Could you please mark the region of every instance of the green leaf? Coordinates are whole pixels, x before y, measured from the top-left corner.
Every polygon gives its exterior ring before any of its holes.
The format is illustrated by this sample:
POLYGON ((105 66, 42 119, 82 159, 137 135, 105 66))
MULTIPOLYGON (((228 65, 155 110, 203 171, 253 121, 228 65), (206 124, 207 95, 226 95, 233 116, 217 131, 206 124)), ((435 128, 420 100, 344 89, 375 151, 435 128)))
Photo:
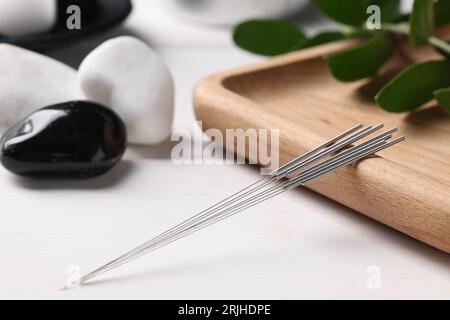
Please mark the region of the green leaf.
POLYGON ((450 89, 446 88, 448 89, 441 89, 434 92, 434 96, 437 100, 440 106, 446 111, 450 114, 450 89))
POLYGON ((326 15, 332 19, 336 21, 344 24, 356 26, 360 26, 366 21, 367 17, 366 13, 369 1, 365 0, 313 0, 314 4, 326 15))
POLYGON ((438 27, 450 24, 450 0, 439 0, 434 4, 435 20, 435 25, 438 27))
POLYGON ((293 51, 301 45, 306 39, 305 34, 293 24, 287 22, 274 20, 250 20, 237 25, 234 30, 233 37, 234 42, 240 47, 253 53, 268 56, 273 56, 286 53, 293 51))
POLYGON ((385 110, 391 112, 404 112, 412 110, 420 106, 433 99, 433 92, 442 88, 450 87, 450 60, 444 60, 442 61, 430 61, 417 64, 410 67, 404 70, 386 85, 376 96, 376 100, 379 106, 385 110))
POLYGON ((346 38, 348 37, 344 34, 340 32, 336 32, 330 31, 332 32, 323 32, 318 34, 302 43, 298 49, 302 49, 316 46, 336 41, 341 40, 346 38))
POLYGON ((428 38, 433 35, 434 27, 434 11, 433 0, 415 0, 414 3, 413 10, 410 17, 410 33, 409 37, 411 45, 415 47, 419 47, 428 44, 428 38))
POLYGON ((356 26, 360 27, 366 22, 369 16, 367 10, 370 5, 378 5, 381 10, 381 20, 384 22, 395 22, 400 16, 400 0, 312 0, 315 4, 325 15, 338 22, 348 25, 356 26))
POLYGON ((365 43, 354 47, 350 49, 333 55, 328 58, 329 66, 334 77, 340 81, 349 82, 369 77, 375 75, 379 69, 391 56, 394 50, 394 40, 390 35, 383 33, 379 33, 365 43))

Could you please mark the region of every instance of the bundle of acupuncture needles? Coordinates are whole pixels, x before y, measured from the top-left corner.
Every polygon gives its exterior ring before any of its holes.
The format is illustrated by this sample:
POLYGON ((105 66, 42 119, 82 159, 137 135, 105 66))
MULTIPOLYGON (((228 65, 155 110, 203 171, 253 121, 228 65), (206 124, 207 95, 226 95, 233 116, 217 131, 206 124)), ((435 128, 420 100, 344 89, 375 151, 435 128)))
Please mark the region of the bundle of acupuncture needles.
POLYGON ((80 285, 106 272, 111 270, 184 237, 236 214, 287 191, 303 185, 322 176, 330 173, 339 168, 353 163, 394 145, 404 140, 404 136, 391 140, 397 129, 396 127, 356 145, 354 143, 383 128, 383 124, 365 127, 360 124, 351 128, 319 146, 286 164, 254 183, 206 209, 150 240, 101 267, 82 277, 74 283, 70 284, 68 288, 80 285))

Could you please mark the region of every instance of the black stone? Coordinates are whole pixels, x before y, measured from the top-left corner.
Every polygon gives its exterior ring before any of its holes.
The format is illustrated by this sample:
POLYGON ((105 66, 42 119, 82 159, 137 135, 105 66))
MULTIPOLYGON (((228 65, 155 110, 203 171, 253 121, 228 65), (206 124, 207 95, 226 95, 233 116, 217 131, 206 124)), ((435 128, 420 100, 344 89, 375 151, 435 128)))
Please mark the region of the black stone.
POLYGON ((15 174, 27 176, 52 176, 89 178, 106 173, 120 161, 126 149, 126 129, 124 123, 112 110, 92 102, 74 101, 42 108, 18 123, 7 132, 1 139, 1 161, 4 167, 15 174))
POLYGON ((64 47, 72 43, 112 28, 123 22, 132 10, 132 4, 130 0, 54 0, 58 2, 58 8, 55 26, 47 32, 37 33, 12 37, 7 37, 0 35, 0 43, 7 43, 22 47, 34 51, 41 52, 60 47, 64 47), (66 23, 71 14, 67 14, 67 6, 74 4, 80 6, 81 12, 81 29, 68 30, 66 23))

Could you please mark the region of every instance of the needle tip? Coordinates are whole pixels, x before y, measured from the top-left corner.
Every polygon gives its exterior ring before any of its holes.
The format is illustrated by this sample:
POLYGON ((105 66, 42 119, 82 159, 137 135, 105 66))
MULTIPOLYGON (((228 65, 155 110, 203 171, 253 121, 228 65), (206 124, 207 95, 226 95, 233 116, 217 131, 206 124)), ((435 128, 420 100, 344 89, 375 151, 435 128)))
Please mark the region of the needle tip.
POLYGON ((75 281, 70 284, 68 284, 58 290, 59 291, 67 291, 72 290, 78 288, 82 285, 82 281, 78 280, 79 281, 75 281))

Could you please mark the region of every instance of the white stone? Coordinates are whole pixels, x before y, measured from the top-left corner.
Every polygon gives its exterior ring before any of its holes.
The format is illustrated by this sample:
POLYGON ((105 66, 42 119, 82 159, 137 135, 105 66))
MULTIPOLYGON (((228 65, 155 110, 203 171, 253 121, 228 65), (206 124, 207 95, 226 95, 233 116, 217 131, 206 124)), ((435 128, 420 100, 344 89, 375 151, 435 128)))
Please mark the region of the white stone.
POLYGON ((170 72, 164 61, 145 43, 135 38, 126 36, 108 40, 89 54, 82 63, 79 69, 79 78, 80 86, 87 98, 111 108, 121 116, 127 127, 129 142, 134 144, 153 145, 161 143, 170 136, 172 126, 174 109, 174 83, 170 72))
POLYGON ((6 44, 0 44, 0 133, 2 134, 11 126, 37 109, 53 104, 76 100, 84 99, 77 82, 77 75, 75 70, 64 64, 48 57, 14 46, 6 44))
POLYGON ((57 0, 0 0, 0 34, 10 37, 50 31, 56 23, 57 15, 57 0))

